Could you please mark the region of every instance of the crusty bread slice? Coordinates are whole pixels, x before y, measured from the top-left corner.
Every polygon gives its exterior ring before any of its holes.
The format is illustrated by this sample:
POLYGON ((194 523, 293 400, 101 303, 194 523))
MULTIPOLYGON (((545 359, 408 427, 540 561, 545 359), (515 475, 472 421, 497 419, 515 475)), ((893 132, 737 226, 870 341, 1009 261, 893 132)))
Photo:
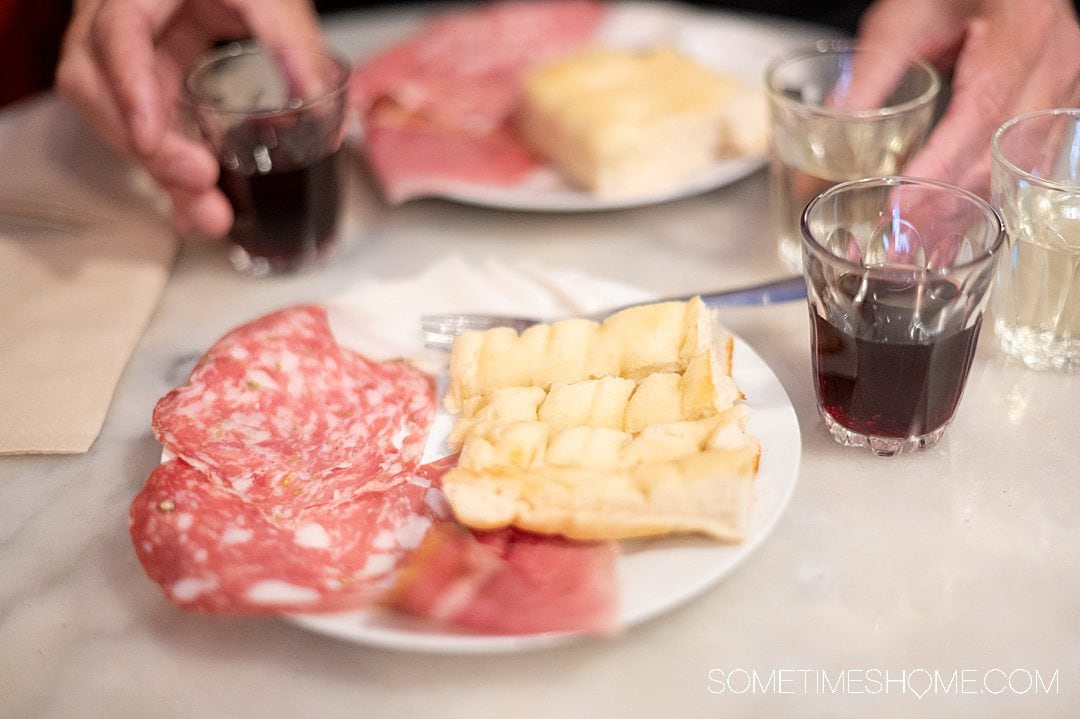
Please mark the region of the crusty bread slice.
POLYGON ((731 376, 733 337, 717 329, 713 315, 697 296, 689 301, 653 303, 627 309, 613 315, 601 323, 576 318, 531 327, 520 335, 510 328, 504 327, 478 332, 466 332, 455 338, 450 361, 450 385, 443 402, 447 410, 454 413, 464 412, 466 400, 473 397, 486 397, 499 388, 532 386, 548 390, 556 382, 570 383, 606 377, 621 377, 639 382, 654 372, 683 372, 693 358, 708 349, 712 350, 719 373, 731 376))
POLYGON ((583 466, 543 466, 526 469, 501 468, 491 471, 456 468, 444 476, 444 488, 458 520, 477 529, 492 529, 511 525, 538 533, 557 534, 576 539, 614 539, 686 532, 702 533, 720 540, 739 541, 745 537, 759 452, 754 442, 737 447, 696 452, 674 460, 612 470, 583 466))
POLYGON ((732 375, 733 337, 717 329, 713 317, 698 297, 686 302, 657 303, 621 311, 600 324, 576 321, 532 328, 520 337, 501 329, 470 335, 454 347, 446 406, 461 409, 448 443, 460 452, 457 466, 443 476, 443 488, 458 519, 471 527, 487 529, 511 525, 527 530, 584 539, 619 538, 677 532, 700 532, 724 540, 740 540, 745 530, 760 453, 758 442, 745 431, 748 413, 732 375), (525 361, 525 351, 542 354, 525 361))
POLYGON ((669 190, 709 167, 722 155, 762 153, 766 127, 761 113, 749 108, 764 107, 763 99, 752 102, 754 91, 735 78, 712 70, 675 48, 660 47, 639 51, 607 47, 590 47, 539 68, 526 78, 519 124, 526 140, 575 184, 601 197, 623 197, 669 190))

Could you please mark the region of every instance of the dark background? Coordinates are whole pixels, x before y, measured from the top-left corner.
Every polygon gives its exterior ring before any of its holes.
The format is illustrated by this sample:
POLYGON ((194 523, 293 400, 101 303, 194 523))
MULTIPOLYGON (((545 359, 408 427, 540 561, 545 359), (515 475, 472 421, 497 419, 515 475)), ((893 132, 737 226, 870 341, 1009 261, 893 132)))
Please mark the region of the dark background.
MULTIPOLYGON (((0 0, 0 107, 51 87, 64 30, 72 9, 72 0, 0 0)), ((853 33, 858 15, 869 2, 847 0, 810 2, 803 0, 732 0, 728 2, 692 2, 687 4, 750 10, 793 17, 836 26, 853 33)), ((332 13, 348 9, 406 4, 401 2, 342 0, 317 0, 315 4, 320 13, 332 13)), ((436 4, 450 7, 463 4, 459 2, 442 2, 436 4)))
MULTIPOLYGON (((854 34, 858 18, 864 9, 870 4, 870 0, 741 0, 705 2, 697 2, 682 0, 683 4, 715 8, 725 8, 758 12, 805 20, 837 27, 854 34)), ((400 5, 404 3, 373 0, 359 2, 347 0, 321 0, 314 3, 321 12, 327 13, 351 8, 400 5)), ((442 5, 451 6, 464 3, 443 2, 442 5)))
MULTIPOLYGON (((71 14, 72 0, 0 0, 0 107, 51 86, 65 26, 71 14)), ((871 0, 733 0, 706 2, 683 0, 683 4, 707 7, 749 11, 798 19, 835 27, 853 35, 860 16, 871 0)), ((357 8, 400 5, 407 3, 375 0, 315 0, 315 6, 320 12, 326 14, 357 8)), ((433 5, 451 7, 465 3, 445 1, 433 5)))

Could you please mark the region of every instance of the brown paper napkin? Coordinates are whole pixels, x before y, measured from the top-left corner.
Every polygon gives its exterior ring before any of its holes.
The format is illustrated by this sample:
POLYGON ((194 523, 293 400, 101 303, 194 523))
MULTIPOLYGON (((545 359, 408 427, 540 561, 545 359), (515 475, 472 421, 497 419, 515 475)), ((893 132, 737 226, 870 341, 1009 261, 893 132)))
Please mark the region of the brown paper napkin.
POLYGON ((101 217, 41 201, 0 197, 0 454, 29 453, 79 453, 88 450, 101 429, 116 384, 157 303, 177 249, 177 241, 167 224, 123 212, 101 217))

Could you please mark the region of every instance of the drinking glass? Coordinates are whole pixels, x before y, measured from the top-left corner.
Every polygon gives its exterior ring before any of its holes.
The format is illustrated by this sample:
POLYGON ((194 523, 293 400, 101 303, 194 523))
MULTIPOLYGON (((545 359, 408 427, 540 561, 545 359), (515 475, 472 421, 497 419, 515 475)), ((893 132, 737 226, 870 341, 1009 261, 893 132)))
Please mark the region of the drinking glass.
POLYGON ((1007 121, 992 138, 992 199, 1004 219, 1008 237, 1008 252, 1001 263, 993 303, 996 333, 1004 350, 1034 369, 1080 370, 1080 109, 1053 109, 1022 115, 1007 121))
POLYGON ((316 52, 268 52, 254 42, 238 42, 211 51, 198 61, 185 78, 184 95, 197 126, 220 162, 219 185, 231 204, 236 218, 230 232, 230 261, 240 273, 257 276, 306 270, 326 258, 335 243, 346 175, 343 155, 349 66, 340 58, 316 52))
POLYGON ((992 206, 970 192, 936 181, 897 177, 883 177, 840 183, 810 201, 802 217, 803 257, 811 322, 812 358, 818 409, 834 438, 843 445, 867 447, 880 456, 935 446, 955 414, 971 366, 999 250, 1004 244, 1004 227, 992 206))
POLYGON ((937 72, 927 64, 870 47, 862 47, 847 41, 820 41, 811 46, 793 50, 774 59, 767 68, 765 82, 770 118, 770 210, 780 258, 793 272, 801 270, 800 217, 809 199, 838 182, 866 177, 898 174, 911 156, 923 145, 935 118, 935 105, 941 85, 937 72))

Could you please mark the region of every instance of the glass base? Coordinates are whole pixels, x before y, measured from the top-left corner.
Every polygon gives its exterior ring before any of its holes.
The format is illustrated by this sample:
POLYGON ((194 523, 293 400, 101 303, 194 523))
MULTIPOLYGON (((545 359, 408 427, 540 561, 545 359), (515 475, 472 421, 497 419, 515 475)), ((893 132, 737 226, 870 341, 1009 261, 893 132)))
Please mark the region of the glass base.
POLYGON ((801 243, 796 239, 786 237, 781 239, 778 245, 778 255, 781 260, 790 271, 795 274, 802 274, 802 250, 801 243))
POLYGON ((892 456, 903 453, 926 450, 936 445, 947 427, 948 423, 927 434, 900 438, 894 437, 883 437, 858 433, 842 425, 825 412, 818 409, 834 439, 843 446, 864 447, 879 456, 892 456))
POLYGON ((1069 338, 1063 339, 1054 337, 1053 333, 1029 327, 1012 327, 999 320, 995 325, 995 330, 999 338, 1002 349, 1008 354, 1017 358, 1028 367, 1037 370, 1047 370, 1067 372, 1080 372, 1080 338, 1074 339, 1069 338))
POLYGON ((266 258, 253 256, 241 247, 234 245, 229 249, 228 256, 229 262, 235 271, 242 275, 249 277, 267 277, 274 271, 266 258))
POLYGON ((244 276, 255 278, 303 273, 316 269, 325 263, 331 247, 325 247, 319 252, 309 251, 287 261, 272 261, 268 258, 254 255, 238 245, 234 245, 229 248, 228 255, 229 263, 236 272, 244 276))

